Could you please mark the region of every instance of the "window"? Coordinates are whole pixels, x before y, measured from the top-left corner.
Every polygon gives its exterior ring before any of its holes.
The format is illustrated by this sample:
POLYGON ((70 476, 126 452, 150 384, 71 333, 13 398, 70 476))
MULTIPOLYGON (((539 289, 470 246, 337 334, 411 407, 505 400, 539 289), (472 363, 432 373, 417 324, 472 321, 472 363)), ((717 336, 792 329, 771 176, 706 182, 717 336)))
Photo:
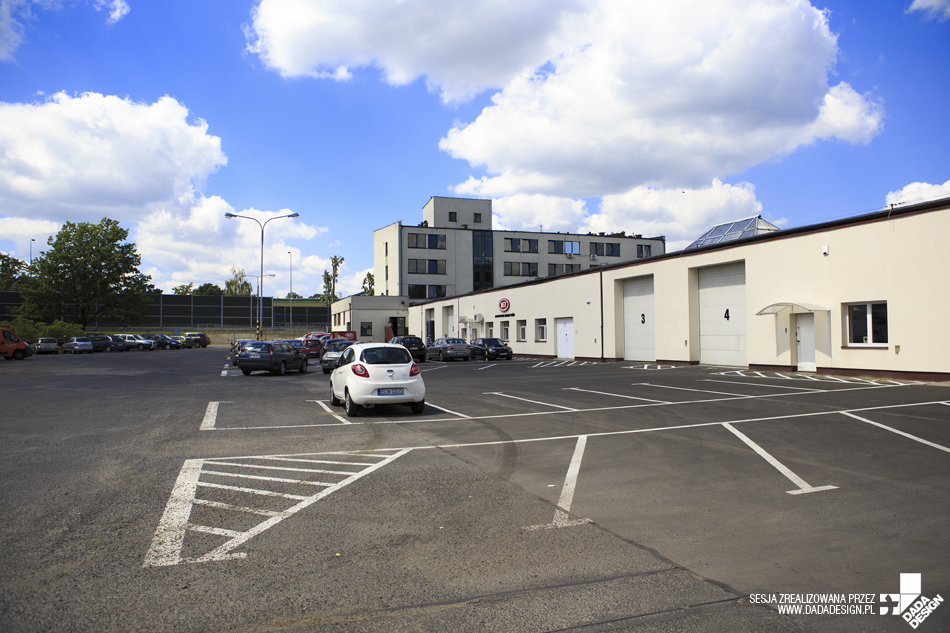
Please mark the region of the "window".
POLYGON ((846 339, 849 345, 882 345, 888 343, 887 320, 887 305, 885 301, 878 303, 852 304, 846 306, 848 334, 846 339))
POLYGON ((521 252, 521 238, 505 238, 505 252, 521 252))
POLYGON ((518 341, 526 341, 526 320, 517 320, 518 336, 518 341))
POLYGON ((563 253, 580 254, 580 241, 575 241, 549 240, 548 252, 554 254, 561 254, 563 253))
POLYGON ((538 262, 504 262, 504 276, 529 276, 534 277, 538 276, 538 262))
POLYGON ((487 328, 487 338, 492 338, 494 337, 493 330, 493 322, 487 322, 486 326, 487 328))
POLYGON ((384 245, 384 256, 388 256, 388 242, 385 242, 384 245))
POLYGON ((360 336, 372 336, 372 322, 361 322, 360 329, 360 336))
POLYGON ((384 267, 384 279, 388 281, 389 278, 388 273, 388 265, 384 267))
POLYGON ((428 260, 427 273, 430 274, 446 274, 446 260, 428 260))
POLYGON ((501 324, 502 340, 509 341, 509 321, 502 321, 501 324))
POLYGON ((535 319, 536 327, 536 336, 538 341, 546 341, 547 336, 546 319, 535 319))
POLYGON ((570 273, 579 271, 581 268, 580 264, 564 264, 564 273, 570 273))
POLYGON ((482 214, 480 213, 474 213, 474 223, 481 223, 482 221, 482 214))
POLYGON ((591 255, 603 256, 605 251, 605 244, 597 242, 590 242, 589 246, 591 255))
POLYGON ((446 249, 446 242, 445 235, 435 234, 426 234, 408 233, 408 248, 446 249))
POLYGON ((620 243, 605 243, 605 256, 620 257, 620 243))
POLYGON ((522 239, 522 252, 534 253, 538 253, 538 239, 522 239))
POLYGON ((415 274, 445 274, 446 268, 446 264, 445 260, 435 260, 413 259, 408 259, 408 273, 415 274))
POLYGON ((427 287, 424 285, 418 285, 410 284, 408 287, 408 295, 410 299, 427 299, 427 287))
POLYGON ((446 285, 427 285, 427 298, 429 299, 444 298, 446 295, 446 285))
POLYGON ((452 222, 457 222, 457 212, 449 212, 448 217, 449 221, 452 222))
POLYGON ((637 258, 651 257, 651 252, 652 248, 651 245, 647 245, 637 244, 637 258))

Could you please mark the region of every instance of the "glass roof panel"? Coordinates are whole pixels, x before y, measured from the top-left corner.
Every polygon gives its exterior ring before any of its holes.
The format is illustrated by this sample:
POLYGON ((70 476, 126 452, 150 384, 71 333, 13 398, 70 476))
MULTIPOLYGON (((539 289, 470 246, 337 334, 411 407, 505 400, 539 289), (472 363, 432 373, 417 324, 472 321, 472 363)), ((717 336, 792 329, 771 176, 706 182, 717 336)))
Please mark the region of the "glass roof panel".
POLYGON ((731 226, 731 223, 726 224, 718 225, 711 230, 706 237, 706 240, 710 238, 724 235, 729 227, 731 226))

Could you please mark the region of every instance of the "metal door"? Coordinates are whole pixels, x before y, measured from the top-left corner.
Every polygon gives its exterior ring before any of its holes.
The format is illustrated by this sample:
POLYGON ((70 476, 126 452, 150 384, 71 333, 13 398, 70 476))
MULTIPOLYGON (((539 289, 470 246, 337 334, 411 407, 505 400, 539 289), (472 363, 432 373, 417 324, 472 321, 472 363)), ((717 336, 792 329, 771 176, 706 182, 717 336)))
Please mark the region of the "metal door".
POLYGON ((655 353, 654 304, 654 279, 652 275, 623 281, 624 337, 624 360, 650 361, 656 361, 655 353))
POLYGON ((797 354, 797 367, 798 371, 807 372, 816 372, 815 334, 814 329, 814 313, 796 314, 797 354))
POLYGON ((557 331, 557 348, 556 353, 558 358, 565 358, 574 359, 574 348, 573 350, 574 337, 573 318, 559 318, 555 319, 557 331))

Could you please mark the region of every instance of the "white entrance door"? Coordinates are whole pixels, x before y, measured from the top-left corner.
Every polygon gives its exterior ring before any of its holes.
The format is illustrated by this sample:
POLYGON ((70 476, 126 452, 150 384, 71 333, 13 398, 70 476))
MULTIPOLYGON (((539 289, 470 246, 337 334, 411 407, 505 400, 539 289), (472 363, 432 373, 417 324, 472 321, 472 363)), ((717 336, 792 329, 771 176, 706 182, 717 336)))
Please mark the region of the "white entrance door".
POLYGON ((814 313, 796 314, 797 336, 797 367, 798 371, 807 372, 816 372, 815 334, 814 329, 814 313))
POLYGON ((655 362, 654 290, 654 276, 645 276, 623 281, 624 341, 624 360, 655 362))
POLYGON ((556 353, 558 358, 565 358, 574 359, 574 354, 573 346, 574 338, 573 318, 559 318, 555 319, 557 331, 557 346, 556 353))
POLYGON ((707 364, 734 366, 747 366, 746 295, 744 261, 701 269, 698 274, 700 313, 700 363, 707 364))

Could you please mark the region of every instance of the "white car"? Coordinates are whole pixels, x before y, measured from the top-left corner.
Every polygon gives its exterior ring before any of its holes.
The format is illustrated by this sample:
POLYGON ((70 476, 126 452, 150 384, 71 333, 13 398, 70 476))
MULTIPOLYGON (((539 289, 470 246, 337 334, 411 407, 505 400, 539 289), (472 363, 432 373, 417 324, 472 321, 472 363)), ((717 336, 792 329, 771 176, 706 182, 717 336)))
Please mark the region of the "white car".
POLYGON ((333 370, 330 381, 330 404, 336 406, 345 405, 347 416, 356 417, 360 406, 370 408, 378 404, 411 404, 413 414, 421 414, 425 408, 425 386, 418 366, 407 349, 400 345, 381 343, 356 343, 347 348, 340 358, 339 365, 333 370))
POLYGON ((119 334, 113 336, 123 339, 126 343, 127 349, 137 349, 141 351, 147 350, 151 351, 155 349, 155 342, 150 339, 147 339, 137 334, 119 334))

